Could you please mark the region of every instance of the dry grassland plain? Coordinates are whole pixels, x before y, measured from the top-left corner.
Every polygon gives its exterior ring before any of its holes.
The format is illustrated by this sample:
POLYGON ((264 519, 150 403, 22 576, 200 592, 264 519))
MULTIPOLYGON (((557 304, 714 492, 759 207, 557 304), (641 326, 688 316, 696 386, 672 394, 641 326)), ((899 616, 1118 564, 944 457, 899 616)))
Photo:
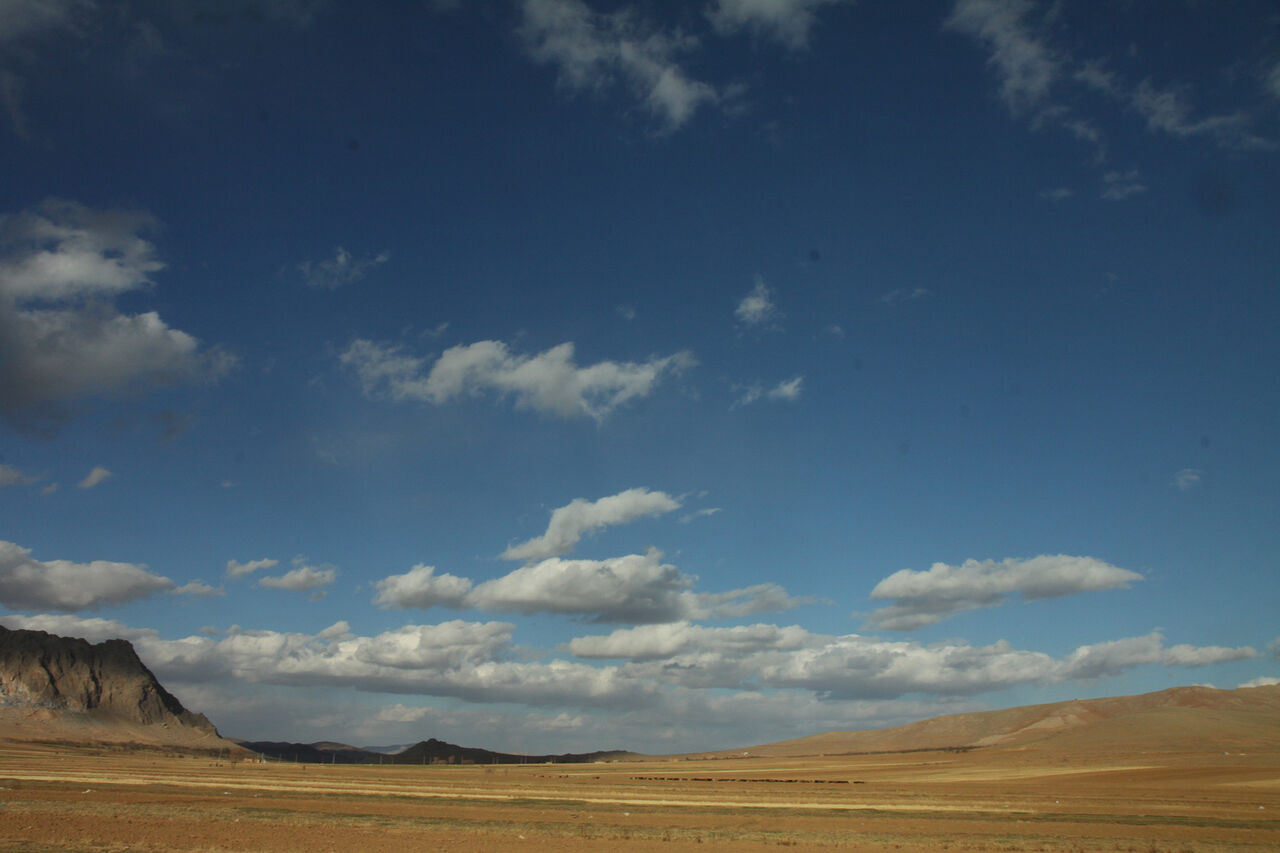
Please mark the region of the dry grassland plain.
POLYGON ((563 850, 651 851, 828 848, 874 851, 1280 851, 1280 755, 1268 754, 1117 754, 1080 758, 1026 749, 777 758, 684 759, 581 765, 410 766, 299 765, 68 748, 11 745, 0 748, 0 851, 136 851, 563 850))

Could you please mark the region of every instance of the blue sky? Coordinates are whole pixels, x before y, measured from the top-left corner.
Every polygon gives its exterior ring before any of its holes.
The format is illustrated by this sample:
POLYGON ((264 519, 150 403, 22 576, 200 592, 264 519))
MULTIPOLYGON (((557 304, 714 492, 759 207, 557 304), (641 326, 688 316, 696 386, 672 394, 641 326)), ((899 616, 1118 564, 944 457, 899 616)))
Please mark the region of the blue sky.
POLYGON ((1269 2, 1072 4, 987 0, 904 4, 803 0, 425 2, 381 5, 273 0, 113 3, 102 0, 6 0, 0 21, 0 623, 98 639, 123 635, 181 699, 235 737, 389 743, 427 738, 534 752, 623 747, 654 752, 722 748, 968 710, 1206 683, 1228 688, 1277 678, 1280 362, 1280 20, 1269 2))

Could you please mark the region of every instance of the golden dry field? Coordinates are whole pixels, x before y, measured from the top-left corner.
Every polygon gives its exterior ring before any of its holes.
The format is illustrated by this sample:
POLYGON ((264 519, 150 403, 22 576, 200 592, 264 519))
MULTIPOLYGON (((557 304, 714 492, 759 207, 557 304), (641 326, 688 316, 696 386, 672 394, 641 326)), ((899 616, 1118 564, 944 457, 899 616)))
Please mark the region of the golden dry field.
POLYGON ((1276 753, 1138 752, 1084 756, 1026 749, 759 758, 676 759, 581 765, 413 766, 268 764, 107 750, 11 745, 0 751, 0 850, 59 851, 263 850, 274 851, 421 850, 495 851, 608 850, 614 851, 759 850, 787 847, 885 851, 1272 851, 1280 849, 1280 757, 1276 753))

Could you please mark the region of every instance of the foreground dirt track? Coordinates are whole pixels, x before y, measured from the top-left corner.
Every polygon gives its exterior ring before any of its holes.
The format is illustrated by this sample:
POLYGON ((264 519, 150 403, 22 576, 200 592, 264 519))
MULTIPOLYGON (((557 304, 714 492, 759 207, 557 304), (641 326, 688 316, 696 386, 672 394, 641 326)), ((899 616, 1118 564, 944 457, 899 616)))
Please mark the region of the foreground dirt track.
POLYGON ((1280 757, 1274 754, 1114 755, 1086 759, 1025 750, 636 762, 589 765, 414 767, 268 764, 11 745, 0 750, 0 850, 297 850, 619 850, 763 850, 786 846, 863 850, 1116 851, 1267 851, 1280 849, 1280 757))

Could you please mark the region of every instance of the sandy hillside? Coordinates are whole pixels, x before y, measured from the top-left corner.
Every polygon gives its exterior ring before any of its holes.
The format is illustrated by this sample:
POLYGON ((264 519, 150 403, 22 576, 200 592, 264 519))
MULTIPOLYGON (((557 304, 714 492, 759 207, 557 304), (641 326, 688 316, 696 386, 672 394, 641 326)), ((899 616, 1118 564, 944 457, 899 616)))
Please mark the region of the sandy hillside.
POLYGON ((1180 687, 1143 695, 1087 700, 1074 700, 985 712, 949 715, 889 729, 862 731, 834 731, 792 740, 717 753, 724 755, 748 753, 764 756, 807 755, 971 747, 1007 746, 1049 748, 1065 751, 1107 749, 1119 744, 1131 748, 1233 751, 1280 748, 1280 685, 1229 690, 1199 687, 1180 687))

